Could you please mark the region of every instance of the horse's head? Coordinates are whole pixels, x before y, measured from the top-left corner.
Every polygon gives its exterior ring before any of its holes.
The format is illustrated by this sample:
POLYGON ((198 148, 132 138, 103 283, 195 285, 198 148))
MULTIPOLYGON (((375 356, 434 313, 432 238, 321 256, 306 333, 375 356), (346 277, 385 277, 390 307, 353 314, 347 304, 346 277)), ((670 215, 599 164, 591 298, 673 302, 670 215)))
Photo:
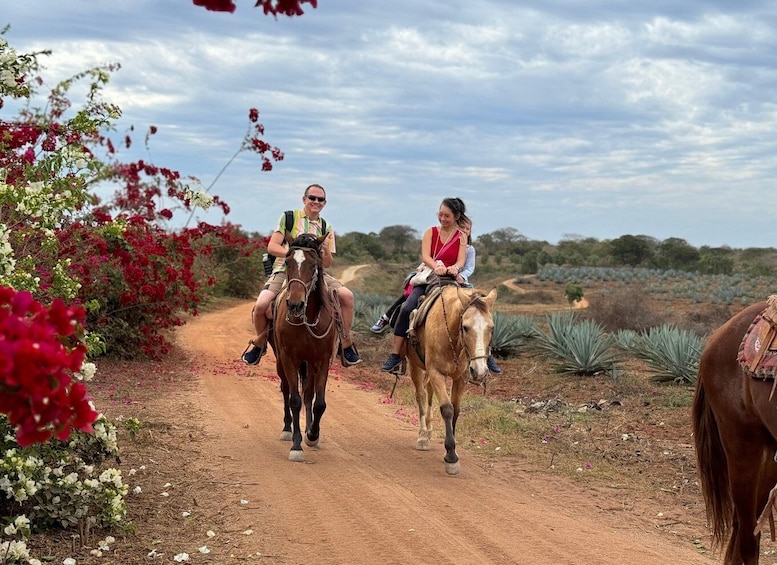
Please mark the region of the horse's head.
POLYGON ((286 302, 289 315, 296 317, 302 317, 305 313, 309 296, 322 283, 323 275, 322 259, 320 249, 324 239, 311 234, 303 234, 291 242, 285 261, 287 278, 286 302))
POLYGON ((458 296, 463 308, 461 318, 460 333, 468 363, 468 379, 479 383, 483 382, 488 372, 487 362, 494 324, 491 312, 498 292, 494 289, 486 295, 478 291, 468 292, 458 288, 458 296))

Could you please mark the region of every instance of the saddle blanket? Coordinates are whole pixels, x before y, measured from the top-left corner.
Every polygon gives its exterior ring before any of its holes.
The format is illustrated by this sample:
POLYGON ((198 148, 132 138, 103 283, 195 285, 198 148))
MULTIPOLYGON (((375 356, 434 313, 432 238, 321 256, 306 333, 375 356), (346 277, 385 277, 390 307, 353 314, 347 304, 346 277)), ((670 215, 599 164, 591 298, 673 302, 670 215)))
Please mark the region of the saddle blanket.
POLYGON ((755 317, 745 334, 741 342, 737 359, 745 372, 753 377, 763 379, 774 379, 777 374, 777 295, 771 295, 767 300, 767 307, 755 317))

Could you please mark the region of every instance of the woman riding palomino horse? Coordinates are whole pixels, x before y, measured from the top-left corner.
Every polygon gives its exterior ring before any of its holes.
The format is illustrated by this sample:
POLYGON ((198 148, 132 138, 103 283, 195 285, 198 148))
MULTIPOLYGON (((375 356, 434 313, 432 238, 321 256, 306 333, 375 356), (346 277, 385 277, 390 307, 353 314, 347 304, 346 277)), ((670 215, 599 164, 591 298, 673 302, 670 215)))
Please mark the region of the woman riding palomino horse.
POLYGON ((305 233, 293 241, 285 259, 287 278, 286 286, 277 297, 271 344, 276 355, 276 363, 284 401, 284 427, 280 439, 293 441, 289 456, 289 461, 303 461, 302 434, 300 427, 300 412, 304 400, 306 415, 305 444, 315 447, 319 442, 321 420, 326 408, 325 396, 328 373, 337 337, 334 306, 325 282, 320 249, 325 239, 305 233))

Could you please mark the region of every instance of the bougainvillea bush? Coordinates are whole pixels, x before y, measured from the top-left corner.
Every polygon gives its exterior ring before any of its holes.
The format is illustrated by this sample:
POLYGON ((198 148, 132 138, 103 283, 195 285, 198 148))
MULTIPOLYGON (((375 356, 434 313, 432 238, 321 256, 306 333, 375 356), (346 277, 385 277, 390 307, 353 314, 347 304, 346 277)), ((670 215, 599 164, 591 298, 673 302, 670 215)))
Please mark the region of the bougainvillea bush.
MULTIPOLYGON (((102 468, 104 456, 118 450, 110 422, 100 421, 83 383, 96 372, 88 357, 103 354, 162 356, 167 352, 166 331, 180 323, 211 295, 217 283, 214 273, 229 272, 254 260, 258 269, 260 248, 232 225, 170 229, 175 213, 191 214, 195 207, 219 206, 226 215, 229 206, 192 179, 146 161, 123 163, 116 148, 132 146, 129 134, 116 143, 107 134, 121 114, 120 108, 101 99, 101 93, 118 64, 89 69, 57 84, 38 107, 32 103, 42 85, 37 54, 18 54, 0 33, 0 111, 8 108, 7 100, 27 100, 14 118, 0 117, 0 414, 0 511, 8 524, 0 534, 0 562, 38 562, 29 556, 23 541, 33 528, 54 525, 66 527, 113 526, 125 518, 127 489, 118 470, 102 468), (87 82, 85 98, 79 106, 69 98, 74 84, 87 82), (93 190, 107 183, 116 188, 112 198, 101 202, 93 190)), ((252 108, 248 112, 249 128, 236 153, 247 151, 260 155, 262 171, 269 171, 284 155, 262 139, 264 128, 258 121, 259 111, 252 108)), ((257 286, 257 281, 242 281, 222 288, 257 286)), ((145 141, 157 131, 150 126, 145 141)))

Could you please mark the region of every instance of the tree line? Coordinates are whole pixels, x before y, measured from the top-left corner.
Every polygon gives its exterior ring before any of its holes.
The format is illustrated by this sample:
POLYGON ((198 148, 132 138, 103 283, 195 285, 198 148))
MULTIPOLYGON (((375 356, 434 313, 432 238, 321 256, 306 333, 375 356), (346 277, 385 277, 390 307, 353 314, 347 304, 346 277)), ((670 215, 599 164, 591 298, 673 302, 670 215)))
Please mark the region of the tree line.
MULTIPOLYGON (((548 264, 578 266, 607 267, 638 267, 679 270, 704 274, 724 274, 743 273, 753 276, 774 276, 777 272, 777 249, 773 247, 736 249, 728 246, 715 247, 707 246, 695 247, 682 238, 672 237, 662 240, 646 235, 623 235, 617 238, 601 240, 572 234, 566 235, 556 244, 541 240, 531 240, 511 226, 478 236, 472 241, 478 253, 478 269, 491 265, 504 266, 513 265, 520 274, 535 274, 540 267, 548 264)), ((406 225, 386 226, 377 233, 350 232, 337 236, 338 259, 350 262, 383 262, 412 264, 418 261, 422 235, 415 229, 406 225)))

